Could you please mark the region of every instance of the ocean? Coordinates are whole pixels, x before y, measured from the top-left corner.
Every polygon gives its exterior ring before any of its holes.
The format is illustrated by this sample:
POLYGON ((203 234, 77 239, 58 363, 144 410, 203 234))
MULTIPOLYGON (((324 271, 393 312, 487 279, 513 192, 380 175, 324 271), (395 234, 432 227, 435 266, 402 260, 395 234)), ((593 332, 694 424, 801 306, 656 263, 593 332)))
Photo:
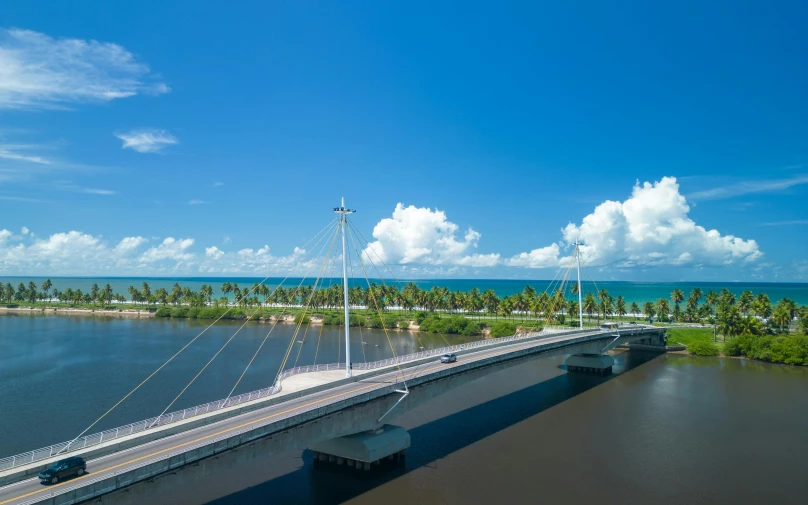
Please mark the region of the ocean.
MULTIPOLYGON (((622 295, 628 303, 634 302, 641 303, 670 297, 672 291, 677 288, 683 291, 686 297, 694 287, 700 287, 704 294, 710 290, 718 292, 725 287, 737 296, 747 289, 756 294, 765 292, 774 303, 783 298, 788 298, 801 305, 808 305, 808 283, 681 282, 670 282, 588 281, 581 284, 583 293, 606 289, 614 297, 622 295)), ((175 282, 198 292, 203 284, 212 285, 215 299, 222 296, 220 289, 223 282, 237 283, 242 289, 264 279, 256 277, 56 277, 50 277, 54 288, 61 290, 68 288, 77 289, 87 292, 95 282, 102 287, 109 283, 114 291, 128 297, 128 286, 134 286, 140 289, 144 281, 150 285, 152 292, 161 287, 170 291, 175 282)), ((453 291, 468 291, 475 287, 482 291, 492 289, 501 297, 522 291, 528 284, 540 293, 557 284, 547 280, 451 279, 419 279, 415 280, 386 281, 387 284, 402 285, 412 281, 424 290, 436 286, 447 287, 453 291)), ((265 283, 272 288, 283 282, 284 287, 294 287, 300 284, 313 285, 313 279, 289 278, 268 278, 265 283)), ((10 277, 0 277, 3 284, 11 283, 15 290, 20 282, 26 285, 32 281, 41 287, 45 277, 10 277)), ((364 278, 349 279, 349 285, 367 285, 364 278)), ((332 279, 330 282, 341 282, 341 279, 332 279)), ((324 286, 329 285, 329 279, 325 279, 324 286)), ((382 280, 370 280, 381 284, 382 280)))

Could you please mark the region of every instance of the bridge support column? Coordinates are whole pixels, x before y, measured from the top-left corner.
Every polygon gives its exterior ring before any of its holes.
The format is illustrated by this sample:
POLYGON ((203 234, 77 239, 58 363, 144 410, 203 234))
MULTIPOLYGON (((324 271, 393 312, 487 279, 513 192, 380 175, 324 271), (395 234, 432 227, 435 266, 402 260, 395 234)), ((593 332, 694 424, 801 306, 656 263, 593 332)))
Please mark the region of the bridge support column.
POLYGON ((327 461, 341 465, 347 463, 347 467, 353 467, 359 470, 370 470, 372 464, 381 466, 383 460, 403 461, 405 451, 410 445, 410 435, 405 429, 398 426, 387 424, 373 431, 363 432, 337 438, 318 443, 310 447, 313 452, 313 458, 315 462, 327 461))
POLYGON ((612 373, 612 368, 614 364, 614 359, 611 355, 605 354, 579 354, 570 356, 564 361, 568 371, 589 373, 601 375, 608 375, 612 373))

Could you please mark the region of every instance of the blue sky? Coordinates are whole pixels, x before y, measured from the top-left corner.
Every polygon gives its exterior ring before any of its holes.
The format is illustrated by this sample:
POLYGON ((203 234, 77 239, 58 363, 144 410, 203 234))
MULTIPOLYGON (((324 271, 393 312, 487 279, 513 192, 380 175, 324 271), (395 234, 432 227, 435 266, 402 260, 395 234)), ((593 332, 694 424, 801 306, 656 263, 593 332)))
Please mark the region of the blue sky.
POLYGON ((3 2, 0 55, 0 275, 155 275, 281 272, 293 262, 294 252, 331 219, 341 196, 358 211, 353 221, 380 254, 405 277, 552 278, 569 255, 569 241, 584 240, 586 261, 606 280, 807 280, 808 217, 808 76, 805 2, 679 2, 663 6, 639 2, 571 2, 558 5, 529 2, 242 2, 40 2, 28 0, 3 2))

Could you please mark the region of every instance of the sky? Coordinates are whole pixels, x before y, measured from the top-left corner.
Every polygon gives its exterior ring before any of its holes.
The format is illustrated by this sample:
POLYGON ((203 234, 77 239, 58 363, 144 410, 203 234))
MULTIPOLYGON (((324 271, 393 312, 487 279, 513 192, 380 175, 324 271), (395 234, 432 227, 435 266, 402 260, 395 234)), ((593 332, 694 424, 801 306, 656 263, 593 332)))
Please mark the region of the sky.
POLYGON ((808 67, 805 63, 807 6, 804 2, 473 2, 309 2, 134 2, 5 0, 0 8, 0 275, 206 276, 235 274, 272 275, 297 271, 317 256, 310 239, 331 222, 341 197, 358 212, 350 217, 366 259, 382 259, 399 278, 491 278, 550 279, 570 264, 573 242, 581 241, 581 259, 603 280, 808 281, 808 67))

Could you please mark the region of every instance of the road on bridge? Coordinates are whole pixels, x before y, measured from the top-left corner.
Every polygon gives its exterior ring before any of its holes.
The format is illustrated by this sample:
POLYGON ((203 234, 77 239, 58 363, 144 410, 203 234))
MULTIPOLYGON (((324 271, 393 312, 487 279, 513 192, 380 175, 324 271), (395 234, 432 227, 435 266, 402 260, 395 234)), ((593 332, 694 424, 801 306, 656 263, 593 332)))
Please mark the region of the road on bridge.
MULTIPOLYGON (((23 505, 47 499, 54 495, 64 493, 89 482, 110 477, 165 458, 172 454, 233 435, 245 430, 269 424, 291 416, 354 396, 400 383, 402 375, 395 367, 389 372, 365 378, 359 377, 357 381, 282 402, 124 450, 88 461, 86 475, 52 485, 41 484, 37 478, 17 482, 0 488, 0 505, 23 505)), ((441 364, 438 357, 434 363, 423 364, 404 369, 404 378, 422 377, 438 371, 536 346, 594 334, 601 334, 600 330, 589 333, 559 334, 528 341, 516 341, 512 344, 493 348, 483 348, 462 354, 456 363, 441 364)))

